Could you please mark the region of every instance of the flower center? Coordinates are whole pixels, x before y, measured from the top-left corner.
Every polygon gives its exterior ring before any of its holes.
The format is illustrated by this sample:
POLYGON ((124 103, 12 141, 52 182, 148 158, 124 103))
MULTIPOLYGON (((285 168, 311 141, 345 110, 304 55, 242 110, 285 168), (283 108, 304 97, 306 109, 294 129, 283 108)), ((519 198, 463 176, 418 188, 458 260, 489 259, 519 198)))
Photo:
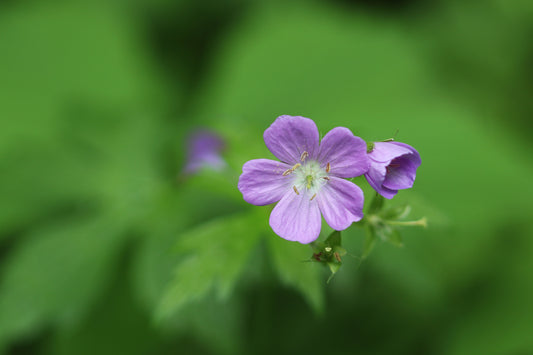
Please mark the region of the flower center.
POLYGON ((298 191, 306 191, 312 196, 317 194, 320 190, 323 185, 327 183, 328 178, 328 174, 325 169, 321 167, 319 162, 310 160, 305 162, 294 170, 294 185, 298 191))

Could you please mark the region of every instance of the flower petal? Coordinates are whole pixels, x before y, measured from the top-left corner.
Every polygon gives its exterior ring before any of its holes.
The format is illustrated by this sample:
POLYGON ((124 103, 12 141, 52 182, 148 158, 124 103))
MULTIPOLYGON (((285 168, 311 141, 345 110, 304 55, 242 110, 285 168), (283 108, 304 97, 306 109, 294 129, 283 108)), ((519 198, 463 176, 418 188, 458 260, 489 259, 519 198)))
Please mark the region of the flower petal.
POLYGON ((343 230, 347 228, 354 222, 361 220, 363 216, 364 195, 361 189, 356 185, 349 181, 334 177, 331 177, 327 184, 323 186, 317 197, 319 207, 321 212, 329 226, 336 230, 343 230))
POLYGON ((255 159, 245 163, 243 167, 243 172, 239 179, 238 187, 242 194, 245 201, 252 204, 260 206, 267 205, 279 201, 288 190, 292 190, 291 186, 293 177, 289 176, 283 176, 283 172, 290 168, 290 166, 280 162, 267 159, 255 159))
POLYGON ((319 149, 318 160, 324 168, 329 162, 330 166, 330 174, 340 177, 349 178, 362 175, 368 171, 370 162, 367 155, 367 146, 363 139, 355 136, 349 129, 342 127, 337 127, 328 132, 323 138, 319 149))
POLYGON ((318 130, 316 124, 311 120, 307 118, 299 116, 292 116, 284 115, 277 118, 275 122, 264 132, 264 140, 268 148, 277 158, 286 163, 293 165, 301 162, 302 153, 307 152, 310 159, 315 159, 318 152, 319 140, 318 130))
POLYGON ((312 200, 305 190, 297 194, 292 189, 286 193, 278 204, 274 208, 270 216, 270 225, 276 234, 287 240, 293 241, 297 241, 303 244, 309 243, 317 239, 320 233, 321 225, 321 220, 320 211, 316 199, 312 200))
POLYGON ((395 190, 411 188, 413 185, 416 175, 416 171, 418 166, 415 161, 410 158, 414 156, 411 154, 409 155, 405 155, 398 158, 392 160, 390 164, 387 168, 387 173, 384 181, 383 182, 383 187, 395 190))
POLYGON ((375 161, 380 162, 389 162, 393 159, 400 156, 408 154, 415 154, 419 156, 417 151, 412 147, 404 143, 398 142, 374 142, 374 146, 373 150, 369 154, 370 158, 375 161))
POLYGON ((388 199, 392 199, 398 192, 398 190, 389 189, 383 186, 383 183, 385 179, 386 169, 386 163, 372 163, 369 170, 365 175, 365 179, 366 178, 368 182, 374 190, 384 197, 388 199))

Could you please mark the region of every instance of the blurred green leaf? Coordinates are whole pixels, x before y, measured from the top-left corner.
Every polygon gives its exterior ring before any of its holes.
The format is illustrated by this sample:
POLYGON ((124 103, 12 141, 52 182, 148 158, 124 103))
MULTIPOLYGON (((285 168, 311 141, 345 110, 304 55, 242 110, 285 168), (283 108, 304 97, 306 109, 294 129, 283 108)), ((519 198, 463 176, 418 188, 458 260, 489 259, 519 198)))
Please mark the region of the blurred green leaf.
POLYGON ((103 202, 123 206, 144 205, 136 198, 151 189, 154 172, 152 152, 158 147, 154 138, 156 122, 151 112, 153 103, 160 94, 160 83, 151 66, 135 27, 125 14, 116 11, 112 5, 81 3, 52 2, 48 3, 30 2, 3 6, 0 15, 0 117, 4 117, 0 124, 0 194, 5 197, 0 210, 0 228, 11 230, 26 228, 31 221, 47 218, 55 212, 75 203, 92 207, 103 202))
POLYGON ((24 242, 20 244, 6 262, 0 285, 0 344, 23 335, 27 335, 47 325, 74 325, 86 314, 109 280, 124 240, 123 226, 120 218, 110 219, 98 218, 73 220, 43 229, 28 236, 24 242))
POLYGON ((281 238, 277 235, 271 234, 268 238, 268 244, 275 270, 282 282, 286 285, 299 291, 308 303, 316 312, 321 313, 324 308, 325 297, 324 292, 324 282, 322 276, 322 266, 312 262, 306 262, 309 258, 310 249, 308 245, 303 245, 296 242, 290 242, 281 238))
POLYGON ((365 227, 365 237, 363 247, 362 257, 363 259, 367 257, 372 251, 375 245, 377 237, 376 234, 375 227, 371 225, 367 224, 365 227))
POLYGON ((213 287, 221 299, 226 299, 232 291, 238 277, 246 266, 247 262, 254 262, 249 257, 264 229, 263 215, 258 216, 255 210, 251 213, 243 213, 227 217, 221 217, 203 224, 184 233, 178 237, 178 243, 175 250, 182 255, 183 259, 176 267, 174 276, 163 295, 156 312, 157 320, 163 320, 178 312, 189 302, 201 300, 213 287))

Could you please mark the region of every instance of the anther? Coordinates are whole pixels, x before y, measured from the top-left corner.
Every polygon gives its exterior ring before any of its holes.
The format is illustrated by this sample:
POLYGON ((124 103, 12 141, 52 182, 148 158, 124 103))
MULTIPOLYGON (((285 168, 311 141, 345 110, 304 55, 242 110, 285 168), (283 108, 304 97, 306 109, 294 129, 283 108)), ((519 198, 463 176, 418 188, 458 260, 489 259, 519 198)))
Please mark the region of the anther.
POLYGON ((293 186, 293 189, 297 195, 299 195, 299 191, 297 190, 296 186, 293 186))
POLYGON ((329 162, 328 162, 326 166, 326 170, 325 168, 326 173, 329 173, 331 166, 329 162))
POLYGON ((323 177, 321 178, 328 181, 331 179, 328 177, 323 177))
POLYGON ((336 252, 335 251, 334 256, 340 264, 341 261, 342 262, 341 258, 338 252, 336 252))
POLYGON ((316 193, 311 197, 310 201, 311 201, 315 198, 317 194, 316 193))
POLYGON ((298 164, 295 164, 292 168, 288 169, 284 172, 282 173, 284 174, 281 175, 286 176, 290 174, 299 167, 302 165, 300 163, 296 163, 298 164))
POLYGON ((305 160, 309 155, 310 154, 306 151, 304 151, 301 155, 300 159, 303 163, 305 160))

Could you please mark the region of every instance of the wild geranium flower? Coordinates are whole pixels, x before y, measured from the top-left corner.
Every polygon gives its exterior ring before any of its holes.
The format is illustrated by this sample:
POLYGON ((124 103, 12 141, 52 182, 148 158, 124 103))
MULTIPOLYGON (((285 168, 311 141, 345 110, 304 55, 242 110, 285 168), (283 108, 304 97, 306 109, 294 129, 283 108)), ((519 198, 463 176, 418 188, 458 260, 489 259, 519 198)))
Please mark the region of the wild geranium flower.
POLYGON ((221 153, 225 145, 223 139, 218 135, 212 132, 205 130, 194 132, 188 141, 187 152, 187 162, 183 172, 186 174, 192 174, 196 173, 203 168, 208 168, 217 171, 219 171, 226 167, 226 163, 222 157, 221 153))
POLYGON ((368 154, 370 161, 370 168, 365 176, 370 185, 381 195, 387 199, 391 199, 397 194, 400 189, 412 188, 416 175, 416 170, 421 164, 421 159, 419 153, 412 147, 404 143, 389 141, 384 142, 374 142, 371 150, 368 154))
POLYGON ((369 169, 369 162, 366 152, 366 144, 361 138, 354 136, 349 129, 341 127, 334 128, 323 137, 320 146, 318 129, 313 121, 305 117, 284 115, 279 117, 264 133, 264 140, 268 149, 281 161, 258 159, 245 162, 238 186, 243 195, 244 200, 252 204, 261 206, 279 202, 274 208, 270 216, 270 225, 276 234, 285 239, 306 244, 318 239, 321 228, 321 213, 329 225, 336 230, 343 230, 363 217, 362 211, 364 199, 362 191, 359 187, 343 178, 352 178, 363 174, 369 169))

